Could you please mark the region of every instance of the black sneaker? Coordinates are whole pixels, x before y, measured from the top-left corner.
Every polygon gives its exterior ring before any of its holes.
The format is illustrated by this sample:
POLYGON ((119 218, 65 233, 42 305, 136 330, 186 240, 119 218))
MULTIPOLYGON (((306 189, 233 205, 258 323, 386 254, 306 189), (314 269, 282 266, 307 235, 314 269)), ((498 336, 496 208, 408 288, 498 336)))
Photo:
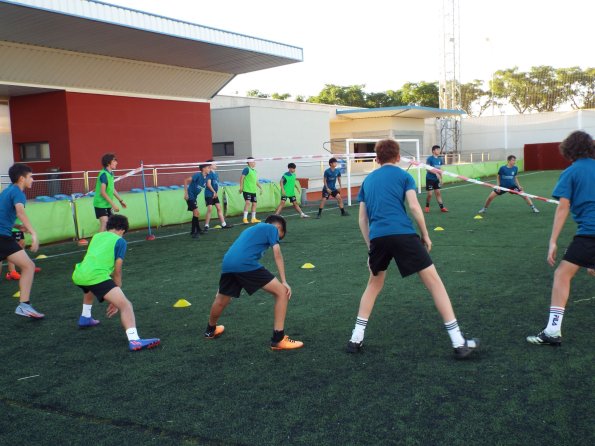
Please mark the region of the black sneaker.
POLYGON ((351 215, 346 211, 342 213, 341 216, 345 216, 343 217, 348 216, 351 215))
POLYGON ((315 218, 316 219, 320 219, 321 218, 321 214, 317 214, 315 218))
POLYGON ((191 238, 195 239, 199 239, 199 233, 197 232, 193 232, 195 233, 191 233, 191 238))
POLYGON ((545 330, 543 330, 535 336, 528 336, 526 339, 529 343, 537 345, 542 345, 561 346, 562 339, 561 335, 555 336, 551 336, 545 333, 545 330))
POLYGON ((346 352, 349 353, 358 353, 362 352, 363 348, 363 341, 358 343, 356 342, 349 341, 347 345, 346 352))
POLYGON ((233 227, 233 224, 228 223, 227 222, 225 226, 222 226, 222 229, 229 229, 233 227))
POLYGON ((477 349, 478 349, 480 342, 478 338, 473 338, 469 340, 465 339, 465 345, 455 348, 454 349, 454 355, 456 359, 463 359, 467 357, 477 349), (471 347, 468 343, 469 341, 473 341, 475 345, 471 347))

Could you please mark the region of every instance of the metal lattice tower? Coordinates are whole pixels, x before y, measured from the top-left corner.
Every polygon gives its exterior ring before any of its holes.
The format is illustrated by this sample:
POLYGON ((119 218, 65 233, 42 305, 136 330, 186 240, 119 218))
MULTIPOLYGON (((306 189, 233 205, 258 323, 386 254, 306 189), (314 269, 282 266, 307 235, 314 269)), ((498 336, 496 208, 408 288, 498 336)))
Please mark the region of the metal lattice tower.
MULTIPOLYGON (((460 71, 460 31, 459 0, 443 0, 441 12, 442 18, 442 66, 439 87, 439 102, 440 108, 456 110, 461 110, 460 71)), ((460 117, 455 117, 439 119, 441 147, 443 151, 457 153, 459 149, 460 137, 460 117)))

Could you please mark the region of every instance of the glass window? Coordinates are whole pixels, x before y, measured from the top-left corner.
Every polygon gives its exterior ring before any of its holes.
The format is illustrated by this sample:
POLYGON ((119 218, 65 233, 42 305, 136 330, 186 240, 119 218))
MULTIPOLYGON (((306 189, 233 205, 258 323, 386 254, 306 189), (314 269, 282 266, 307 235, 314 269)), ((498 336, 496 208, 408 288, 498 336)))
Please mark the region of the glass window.
POLYGON ((34 143, 24 143, 20 144, 20 152, 22 162, 33 161, 41 161, 50 160, 50 147, 48 142, 36 142, 34 143))
POLYGON ((222 142, 220 143, 213 143, 212 146, 213 152, 213 156, 234 156, 234 142, 222 142))

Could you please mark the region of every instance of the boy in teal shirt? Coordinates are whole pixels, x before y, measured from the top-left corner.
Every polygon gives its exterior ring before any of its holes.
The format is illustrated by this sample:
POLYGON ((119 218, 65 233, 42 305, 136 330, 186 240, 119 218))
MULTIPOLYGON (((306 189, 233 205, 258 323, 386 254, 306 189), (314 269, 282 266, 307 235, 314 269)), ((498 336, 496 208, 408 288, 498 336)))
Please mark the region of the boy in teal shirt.
POLYGON ((122 291, 122 266, 127 246, 126 242, 122 237, 129 228, 128 219, 122 215, 111 215, 108 220, 106 226, 107 231, 95 234, 90 243, 86 254, 82 262, 76 265, 72 277, 74 284, 80 287, 84 292, 82 313, 78 322, 79 329, 97 326, 99 321, 92 318, 91 314, 93 295, 102 303, 105 299, 109 304, 105 314, 110 318, 120 311, 120 317, 129 342, 129 350, 134 351, 155 347, 161 343, 159 338, 140 339, 136 327, 135 317, 132 305, 122 291))
POLYGON ((187 209, 192 212, 191 237, 195 239, 199 239, 199 234, 203 234, 207 231, 200 229, 199 216, 200 216, 197 204, 197 199, 201 192, 206 186, 208 176, 210 172, 210 165, 202 164, 199 167, 199 171, 190 177, 186 178, 184 182, 184 198, 187 203, 187 209))
POLYGON ((112 212, 119 212, 119 208, 114 201, 114 196, 124 208, 128 208, 124 201, 115 189, 114 180, 114 172, 118 163, 116 156, 112 153, 108 153, 102 156, 103 169, 99 173, 97 178, 93 203, 96 217, 99 221, 100 225, 99 232, 105 231, 108 218, 112 215, 112 212))
POLYGON ((244 168, 241 175, 239 193, 243 194, 245 202, 243 217, 243 223, 248 225, 248 211, 251 206, 251 218, 250 223, 258 223, 261 221, 256 218, 257 199, 256 194, 256 188, 260 188, 260 194, 262 194, 262 187, 258 181, 258 175, 256 170, 254 169, 256 164, 253 157, 248 157, 247 167, 244 168))
POLYGON ((295 173, 296 169, 296 165, 293 163, 288 163, 288 170, 282 177, 280 181, 281 201, 278 207, 274 213, 280 215, 285 204, 288 199, 298 213, 300 214, 301 218, 308 218, 309 216, 303 212, 298 203, 295 194, 295 187, 296 177, 295 173))

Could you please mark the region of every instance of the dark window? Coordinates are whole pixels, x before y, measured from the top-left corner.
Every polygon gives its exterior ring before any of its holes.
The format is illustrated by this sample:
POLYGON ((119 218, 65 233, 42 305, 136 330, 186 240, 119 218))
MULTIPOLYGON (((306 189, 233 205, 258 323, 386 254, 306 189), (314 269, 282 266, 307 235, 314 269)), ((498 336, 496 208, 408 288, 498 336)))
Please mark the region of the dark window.
POLYGON ((21 160, 25 162, 30 161, 43 161, 50 160, 50 147, 48 142, 37 142, 35 143, 24 143, 20 144, 20 150, 21 160))
POLYGON ((213 143, 212 146, 213 152, 213 156, 234 156, 234 142, 223 142, 221 143, 213 143))

